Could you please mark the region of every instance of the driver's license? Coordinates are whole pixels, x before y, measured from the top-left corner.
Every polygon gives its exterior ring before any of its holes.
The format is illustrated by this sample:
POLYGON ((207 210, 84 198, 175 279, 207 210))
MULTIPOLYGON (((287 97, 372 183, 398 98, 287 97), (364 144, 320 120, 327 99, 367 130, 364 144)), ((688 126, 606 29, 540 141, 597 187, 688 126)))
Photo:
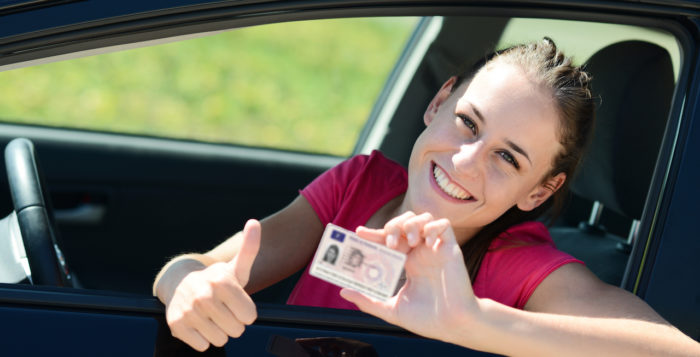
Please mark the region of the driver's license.
POLYGON ((353 232, 329 223, 326 228, 312 262, 310 270, 310 275, 341 287, 354 289, 378 300, 385 301, 394 295, 401 276, 406 258, 405 254, 382 245, 360 238, 353 232))

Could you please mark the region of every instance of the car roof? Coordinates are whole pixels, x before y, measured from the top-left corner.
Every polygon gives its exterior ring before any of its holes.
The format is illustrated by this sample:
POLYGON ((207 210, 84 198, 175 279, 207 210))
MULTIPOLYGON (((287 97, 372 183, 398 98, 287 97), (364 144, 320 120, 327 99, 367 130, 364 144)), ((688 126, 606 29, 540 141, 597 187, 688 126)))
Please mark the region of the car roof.
MULTIPOLYGON (((147 44, 151 41, 175 38, 270 22, 304 20, 321 18, 368 15, 455 15, 454 11, 462 5, 484 7, 483 3, 468 1, 436 2, 426 6, 424 1, 410 0, 391 0, 377 1, 367 0, 301 1, 236 0, 226 1, 198 0, 173 0, 166 2, 151 0, 125 0, 116 2, 108 0, 74 1, 58 0, 0 0, 0 71, 36 64, 61 59, 67 54, 74 56, 92 55, 90 50, 128 45, 124 49, 147 44)), ((544 7, 555 11, 567 10, 579 17, 586 9, 589 14, 603 14, 599 16, 622 14, 670 17, 675 15, 700 16, 700 1, 662 0, 575 1, 555 0, 531 1, 539 17, 544 7)), ((501 1, 493 7, 509 6, 519 9, 527 17, 523 1, 501 1)))
MULTIPOLYGON (((313 10, 350 7, 375 7, 379 5, 393 8, 416 6, 427 9, 424 1, 410 0, 394 0, 374 1, 370 0, 302 1, 240 0, 221 1, 205 0, 172 0, 165 2, 153 0, 125 0, 121 1, 99 0, 84 1, 66 0, 0 0, 0 46, 10 38, 52 29, 69 30, 68 26, 81 24, 85 26, 109 19, 114 23, 157 16, 163 18, 173 14, 199 12, 204 17, 208 11, 236 8, 245 9, 247 13, 266 13, 304 9, 313 10)), ((602 1, 541 0, 528 2, 534 5, 543 7, 592 8, 606 9, 625 8, 633 5, 639 10, 667 12, 673 9, 700 10, 700 0, 624 0, 602 1)), ((428 8, 461 5, 479 5, 469 1, 452 1, 447 4, 438 2, 433 4, 428 8)), ((524 4, 528 1, 511 1, 513 6, 524 4)), ((508 1, 500 1, 501 5, 507 5, 508 1)))

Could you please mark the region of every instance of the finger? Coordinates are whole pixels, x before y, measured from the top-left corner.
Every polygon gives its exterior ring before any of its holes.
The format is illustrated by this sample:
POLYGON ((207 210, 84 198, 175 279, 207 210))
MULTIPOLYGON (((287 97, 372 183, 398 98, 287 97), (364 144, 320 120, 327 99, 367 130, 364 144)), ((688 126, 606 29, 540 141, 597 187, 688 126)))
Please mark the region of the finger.
POLYGON ((399 247, 399 242, 404 233, 403 230, 403 224, 406 220, 415 216, 415 213, 408 211, 388 221, 385 225, 384 229, 386 233, 386 244, 389 248, 396 249, 399 247))
POLYGON ((340 290, 340 294, 344 299, 353 303, 362 311, 380 318, 390 323, 395 324, 391 311, 391 307, 385 303, 372 299, 355 290, 344 288, 340 290))
POLYGON ((260 223, 256 220, 251 219, 246 224, 243 231, 243 242, 238 253, 231 263, 237 279, 244 288, 249 279, 251 269, 260 247, 261 233, 261 228, 260 223))
POLYGON ((234 313, 222 302, 217 300, 215 301, 210 300, 203 304, 202 309, 205 314, 212 320, 214 324, 222 330, 228 336, 236 338, 242 334, 245 328, 244 324, 238 320, 234 313))
POLYGON ((438 239, 443 241, 447 243, 452 243, 457 241, 455 237, 449 220, 443 218, 443 219, 436 220, 428 223, 423 227, 424 234, 426 238, 425 244, 432 248, 437 248, 438 239))
POLYGON ((410 248, 406 242, 405 239, 401 238, 397 239, 394 247, 389 246, 387 242, 387 234, 385 229, 372 229, 365 227, 360 226, 356 231, 361 238, 380 244, 385 245, 391 248, 404 253, 407 253, 410 248))
POLYGON ((386 234, 383 229, 373 229, 362 226, 359 226, 356 230, 357 235, 362 238, 379 244, 386 245, 386 238, 385 240, 386 234))
POLYGON ((200 352, 207 350, 210 344, 198 331, 192 328, 181 328, 175 327, 171 329, 173 337, 179 339, 194 349, 200 352))
POLYGON ((405 235, 401 234, 396 243, 394 247, 389 247, 391 248, 402 253, 407 254, 411 249, 405 236, 405 235))
POLYGON ((407 239, 408 243, 410 247, 414 247, 418 245, 421 241, 421 237, 423 236, 423 227, 428 223, 434 220, 433 216, 429 213, 425 213, 412 217, 408 219, 403 222, 402 227, 407 239))
POLYGON ((228 340, 228 335, 221 330, 212 320, 208 318, 205 312, 195 305, 195 313, 188 314, 187 318, 189 321, 189 326, 191 326, 204 338, 213 345, 220 347, 224 345, 228 340))
MULTIPOLYGON (((239 286, 234 286, 228 289, 223 289, 219 294, 219 298, 228 309, 234 316, 237 322, 239 322, 245 325, 250 325, 257 319, 257 313, 256 306, 251 297, 239 286)), ((230 335, 234 338, 238 336, 230 335)))

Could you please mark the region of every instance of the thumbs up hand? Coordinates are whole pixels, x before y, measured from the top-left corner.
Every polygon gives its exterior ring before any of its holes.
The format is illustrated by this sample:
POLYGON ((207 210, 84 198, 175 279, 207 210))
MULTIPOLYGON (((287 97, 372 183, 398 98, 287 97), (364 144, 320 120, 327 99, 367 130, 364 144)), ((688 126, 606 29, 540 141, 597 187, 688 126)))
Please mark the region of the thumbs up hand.
POLYGON ((173 335, 200 352, 206 350, 210 344, 220 347, 226 343, 229 337, 239 337, 244 331, 246 326, 252 324, 257 317, 256 306, 244 289, 249 279, 252 266, 260 248, 261 230, 260 222, 253 220, 248 220, 243 231, 243 240, 238 253, 230 262, 219 262, 206 267, 201 263, 193 260, 183 261, 177 266, 171 267, 180 270, 171 273, 172 277, 183 276, 170 295, 163 300, 166 306, 166 319, 173 335))

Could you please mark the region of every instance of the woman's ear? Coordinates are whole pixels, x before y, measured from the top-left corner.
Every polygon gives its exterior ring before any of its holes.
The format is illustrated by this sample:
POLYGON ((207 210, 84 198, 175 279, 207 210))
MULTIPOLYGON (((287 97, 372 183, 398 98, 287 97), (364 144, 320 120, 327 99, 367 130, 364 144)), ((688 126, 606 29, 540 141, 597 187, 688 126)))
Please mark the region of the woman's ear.
POLYGON ((429 104, 424 114, 424 122, 426 126, 430 124, 436 115, 439 108, 449 97, 452 92, 453 87, 457 80, 457 76, 452 76, 446 81, 435 95, 429 104))
POLYGON ((559 189, 562 187, 566 179, 566 174, 562 172, 554 176, 541 183, 535 188, 521 201, 517 203, 518 208, 523 211, 531 211, 543 203, 559 189))

